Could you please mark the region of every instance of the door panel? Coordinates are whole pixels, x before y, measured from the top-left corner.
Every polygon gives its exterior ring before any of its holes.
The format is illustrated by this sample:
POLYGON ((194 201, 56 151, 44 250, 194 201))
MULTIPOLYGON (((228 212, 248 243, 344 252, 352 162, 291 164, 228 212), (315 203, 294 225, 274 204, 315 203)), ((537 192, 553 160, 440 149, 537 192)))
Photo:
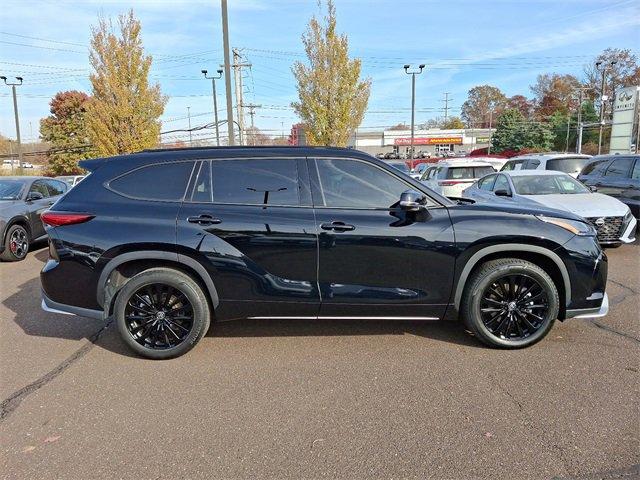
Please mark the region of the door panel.
MULTIPOLYGON (((317 237, 313 208, 305 206, 285 206, 228 204, 202 201, 184 202, 178 216, 177 244, 179 253, 195 256, 205 266, 212 278, 221 303, 216 310, 216 319, 221 320, 259 316, 315 316, 318 312, 320 298, 317 286, 317 237)), ((238 171, 242 175, 247 175, 241 180, 254 186, 242 186, 243 191, 252 188, 250 195, 255 195, 257 189, 261 200, 265 195, 263 185, 254 184, 250 172, 238 171)), ((231 187, 231 182, 241 181, 234 178, 227 181, 223 191, 226 196, 240 195, 240 189, 234 191, 231 187)), ((196 178, 196 185, 192 187, 196 200, 202 200, 204 196, 196 178)), ((216 189, 214 180, 214 202, 216 189)))
POLYGON ((454 236, 447 209, 432 205, 430 209, 416 213, 401 211, 396 204, 402 192, 413 188, 398 177, 367 162, 347 159, 319 159, 310 162, 310 172, 319 242, 319 260, 318 279, 322 301, 320 311, 320 317, 442 317, 450 296, 454 266, 454 236), (367 203, 376 207, 387 204, 388 208, 363 208, 367 203), (357 167, 349 162, 360 162, 357 167), (355 207, 346 206, 351 201, 355 207))

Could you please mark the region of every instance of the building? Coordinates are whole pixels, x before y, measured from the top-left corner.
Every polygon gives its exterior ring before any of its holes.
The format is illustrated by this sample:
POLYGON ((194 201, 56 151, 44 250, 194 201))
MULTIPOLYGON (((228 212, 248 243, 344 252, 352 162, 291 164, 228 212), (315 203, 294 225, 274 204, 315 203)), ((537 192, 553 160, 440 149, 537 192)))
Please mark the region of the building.
MULTIPOLYGON (((420 151, 429 153, 433 156, 450 153, 459 154, 468 153, 475 149, 488 147, 491 134, 495 129, 478 128, 480 129, 456 129, 446 130, 440 129, 414 130, 414 147, 416 153, 420 151)), ((411 140, 411 130, 395 130, 367 131, 357 130, 350 140, 349 146, 374 155, 381 153, 394 152, 405 154, 409 152, 411 140)))

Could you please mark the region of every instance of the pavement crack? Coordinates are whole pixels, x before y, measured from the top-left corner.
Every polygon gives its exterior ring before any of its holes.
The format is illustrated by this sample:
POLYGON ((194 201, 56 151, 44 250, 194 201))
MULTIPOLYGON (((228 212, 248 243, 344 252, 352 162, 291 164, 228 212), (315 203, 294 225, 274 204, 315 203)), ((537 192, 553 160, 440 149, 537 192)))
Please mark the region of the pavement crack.
POLYGON ((33 382, 27 385, 14 393, 0 403, 0 423, 9 417, 18 407, 24 399, 56 378, 72 365, 83 357, 95 346, 96 342, 105 330, 112 324, 113 320, 110 320, 100 329, 88 338, 88 342, 51 370, 33 382))
POLYGON ((623 337, 636 342, 640 344, 640 339, 634 336, 618 330, 614 328, 600 322, 596 320, 593 320, 589 322, 596 327, 606 331, 623 337))
POLYGON ((623 289, 627 290, 636 295, 640 295, 640 292, 630 287, 629 286, 617 281, 610 278, 608 278, 608 281, 623 289))

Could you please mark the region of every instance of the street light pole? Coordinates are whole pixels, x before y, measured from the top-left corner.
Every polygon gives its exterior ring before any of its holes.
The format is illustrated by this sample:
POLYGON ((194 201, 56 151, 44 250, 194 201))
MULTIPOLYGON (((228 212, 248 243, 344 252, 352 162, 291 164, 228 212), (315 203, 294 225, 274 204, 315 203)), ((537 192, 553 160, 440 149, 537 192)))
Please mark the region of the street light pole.
POLYGON ((604 122, 604 113, 606 98, 605 92, 605 88, 606 74, 608 66, 612 66, 618 62, 614 60, 607 65, 602 66, 602 62, 596 62, 596 69, 601 72, 601 98, 600 107, 599 130, 598 151, 598 155, 601 155, 602 141, 604 122))
POLYGON ((11 86, 12 90, 12 95, 13 99, 15 122, 16 134, 18 154, 19 166, 19 170, 22 175, 23 163, 23 156, 21 144, 20 128, 19 121, 19 116, 17 103, 17 99, 16 86, 22 85, 23 81, 23 77, 15 77, 18 83, 14 82, 8 82, 6 76, 0 76, 0 80, 1 78, 7 86, 11 86))
POLYGON ((189 141, 189 146, 192 146, 192 140, 191 121, 190 110, 190 106, 187 106, 188 120, 189 141))
POLYGON ((201 73, 203 73, 205 79, 211 79, 212 85, 213 106, 214 112, 214 117, 216 137, 216 142, 217 146, 220 146, 219 130, 218 119, 217 100, 216 91, 215 80, 221 78, 223 73, 223 69, 217 69, 218 76, 216 77, 212 76, 212 77, 207 76, 207 70, 201 70, 201 73))
POLYGON ((235 145, 234 127, 231 88, 230 62, 228 22, 228 13, 227 0, 221 0, 222 21, 223 39, 224 61, 225 82, 226 96, 227 123, 228 125, 228 145, 235 145))
POLYGON ((421 74, 423 69, 425 68, 425 64, 420 64, 417 71, 409 71, 410 65, 406 64, 404 67, 405 73, 412 76, 412 91, 411 114, 411 128, 410 151, 411 161, 410 166, 412 171, 414 167, 414 143, 415 121, 415 76, 421 74))

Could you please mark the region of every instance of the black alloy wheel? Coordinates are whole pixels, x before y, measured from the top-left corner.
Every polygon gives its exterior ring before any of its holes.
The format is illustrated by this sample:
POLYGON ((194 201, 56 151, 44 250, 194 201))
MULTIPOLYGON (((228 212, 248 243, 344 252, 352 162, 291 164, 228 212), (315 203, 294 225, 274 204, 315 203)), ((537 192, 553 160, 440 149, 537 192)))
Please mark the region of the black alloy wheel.
POLYGON ((185 294, 174 286, 159 283, 145 285, 133 293, 130 297, 125 308, 125 320, 128 331, 134 340, 145 348, 160 350, 176 347, 186 339, 194 326, 194 314, 193 307, 185 294))
POLYGON ((530 276, 525 274, 508 274, 497 279, 485 288, 480 303, 480 310, 483 323, 492 334, 506 340, 521 340, 533 334, 541 328, 544 323, 549 307, 547 294, 540 284, 530 276))
POLYGON ((0 259, 7 261, 19 261, 25 258, 29 250, 30 241, 29 234, 24 226, 17 224, 13 224, 7 231, 5 239, 4 250, 0 256, 0 259))

